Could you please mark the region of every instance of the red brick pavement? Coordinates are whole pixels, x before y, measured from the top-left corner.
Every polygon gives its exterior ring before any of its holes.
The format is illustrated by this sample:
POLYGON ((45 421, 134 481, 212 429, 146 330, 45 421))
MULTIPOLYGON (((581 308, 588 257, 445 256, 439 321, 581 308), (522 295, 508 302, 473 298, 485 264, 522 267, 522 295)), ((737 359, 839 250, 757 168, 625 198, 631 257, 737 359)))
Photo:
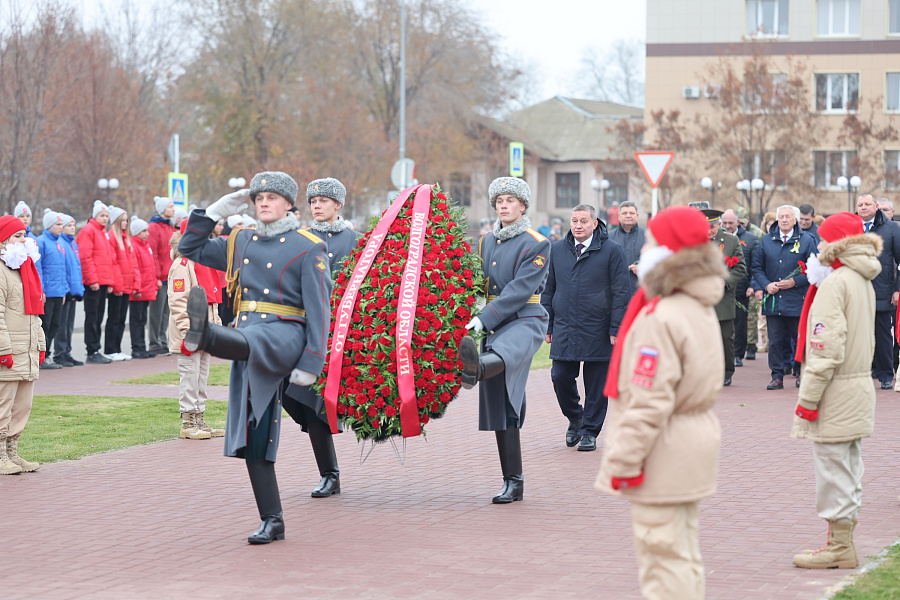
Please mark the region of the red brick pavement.
MULTIPOLYGON (((293 424, 285 426, 278 468, 287 525, 287 540, 262 547, 249 547, 244 540, 258 522, 242 462, 221 457, 222 440, 165 442, 44 466, 38 473, 0 478, 0 495, 4 509, 2 549, 6 558, 2 598, 215 598, 253 594, 265 598, 574 598, 586 595, 608 598, 640 598, 627 503, 595 493, 592 486, 602 453, 581 453, 563 446, 565 420, 560 416, 546 369, 532 374, 523 440, 526 477, 525 501, 501 507, 489 503, 501 484, 492 433, 477 431, 476 394, 464 392, 442 421, 429 425, 429 438, 409 440, 405 466, 399 465, 389 444, 378 446, 364 464, 359 463, 360 447, 347 433, 337 438, 344 494, 324 500, 308 497, 318 477, 306 437, 293 424)), ((737 370, 734 387, 725 390, 717 408, 723 429, 719 493, 701 504, 701 546, 707 570, 708 599, 817 598, 852 571, 805 571, 790 565, 793 553, 821 545, 826 529, 815 514, 811 443, 788 438, 795 389, 766 393, 767 374, 764 359, 737 370)), ((862 444, 866 465, 864 506, 856 538, 862 555, 875 555, 900 534, 895 432, 900 424, 900 395, 879 391, 876 434, 862 444)), ((122 364, 57 371, 49 374, 68 390, 93 384, 97 395, 108 394, 104 380, 137 370, 137 361, 122 364)), ((161 358, 142 362, 161 370, 173 367, 161 358)))

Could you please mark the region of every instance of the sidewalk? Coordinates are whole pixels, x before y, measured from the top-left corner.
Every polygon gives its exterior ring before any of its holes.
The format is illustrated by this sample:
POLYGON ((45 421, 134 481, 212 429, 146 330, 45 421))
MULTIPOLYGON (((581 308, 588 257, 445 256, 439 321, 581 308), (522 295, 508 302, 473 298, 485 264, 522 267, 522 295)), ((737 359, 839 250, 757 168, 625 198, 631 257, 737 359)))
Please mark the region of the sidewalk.
MULTIPOLYGON (((46 465, 38 473, 0 478, 0 496, 5 509, 2 548, 7 559, 3 599, 266 597, 270 598, 425 598, 434 600, 480 598, 640 598, 628 503, 601 495, 592 489, 602 452, 580 453, 562 443, 567 423, 556 405, 548 370, 532 372, 523 440, 526 481, 525 501, 503 506, 489 504, 502 483, 492 433, 477 431, 476 391, 463 392, 442 420, 428 424, 428 439, 409 440, 405 466, 399 465, 389 444, 379 445, 363 465, 352 433, 336 436, 343 494, 323 500, 308 497, 319 478, 306 437, 293 423, 285 423, 277 468, 287 524, 286 540, 259 547, 245 544, 258 521, 242 461, 222 458, 222 441, 171 441, 46 465)), ((707 571, 708 599, 817 599, 852 570, 807 571, 791 566, 793 553, 822 545, 827 528, 815 514, 811 443, 788 438, 796 389, 766 393, 765 355, 737 370, 734 387, 725 389, 716 409, 724 430, 718 493, 701 504, 701 547, 707 571)), ((863 442, 865 497, 856 540, 861 556, 876 554, 900 536, 900 483, 896 471, 900 417, 900 395, 879 389, 876 434, 863 442)), ((50 393, 44 384, 106 396, 115 387, 104 381, 133 376, 139 369, 174 370, 174 358, 160 358, 42 373, 37 393, 50 393)), ((160 396, 172 395, 172 388, 150 387, 160 396)))

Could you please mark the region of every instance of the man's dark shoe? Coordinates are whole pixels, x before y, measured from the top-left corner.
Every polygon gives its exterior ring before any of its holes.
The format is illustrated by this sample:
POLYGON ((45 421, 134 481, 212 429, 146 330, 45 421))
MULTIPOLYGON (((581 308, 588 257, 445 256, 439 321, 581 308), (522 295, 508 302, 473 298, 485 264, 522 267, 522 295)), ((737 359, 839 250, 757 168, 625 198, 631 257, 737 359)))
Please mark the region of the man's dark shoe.
POLYGON ((73 364, 73 366, 83 366, 85 363, 82 361, 77 360, 73 358, 71 354, 66 354, 65 359, 69 362, 73 364))
POLYGON ((152 358, 156 356, 156 354, 141 350, 137 350, 132 352, 132 357, 136 359, 147 359, 152 358))
POLYGON ((92 353, 87 356, 86 362, 90 364, 107 364, 112 362, 111 360, 99 353, 92 353))
POLYGON ((754 349, 748 349, 746 353, 746 360, 755 360, 756 358, 756 350, 754 349))
POLYGON ((798 388, 799 388, 801 383, 801 379, 802 378, 798 377, 797 378, 795 381, 795 387, 798 388))
POLYGON ((584 434, 578 447, 578 451, 592 451, 596 450, 596 436, 589 434, 584 434))
POLYGON ((583 423, 583 419, 579 419, 575 421, 571 421, 566 433, 566 445, 569 447, 573 447, 581 441, 582 437, 579 433, 583 423))
POLYGON ((39 366, 39 370, 49 370, 62 369, 62 366, 53 362, 49 360, 45 360, 45 362, 39 366))
POLYGON ((779 379, 773 378, 771 382, 767 385, 766 390, 777 390, 784 389, 783 379, 779 379))
POLYGON ((732 382, 732 379, 730 378, 726 378, 725 380, 724 378, 723 385, 724 387, 728 387, 731 386, 732 382))
POLYGON ((54 357, 53 362, 63 367, 74 367, 75 365, 74 363, 69 361, 65 356, 54 357))
POLYGON ((737 367, 741 367, 743 366, 743 362, 741 358, 739 357, 735 357, 734 362, 734 366, 737 367))
POLYGON ((892 389, 892 383, 889 379, 888 381, 882 381, 881 384, 881 389, 884 390, 888 390, 892 389))
POLYGON ((263 516, 258 530, 248 537, 248 543, 254 545, 267 544, 273 541, 285 539, 285 528, 282 513, 272 515, 267 515, 263 516))

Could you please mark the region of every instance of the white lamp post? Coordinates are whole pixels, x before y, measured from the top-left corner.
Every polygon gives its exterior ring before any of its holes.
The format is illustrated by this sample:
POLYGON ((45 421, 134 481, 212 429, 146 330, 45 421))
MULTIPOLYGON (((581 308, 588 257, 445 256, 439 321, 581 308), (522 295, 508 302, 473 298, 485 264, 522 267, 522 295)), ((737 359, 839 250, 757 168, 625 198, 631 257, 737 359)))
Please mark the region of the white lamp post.
POLYGON ((837 178, 836 182, 839 187, 848 189, 848 212, 855 212, 852 197, 853 191, 858 189, 861 185, 861 178, 858 176, 852 176, 848 179, 847 177, 842 175, 837 178))
POLYGON ((242 177, 238 177, 236 178, 229 178, 228 183, 229 187, 236 190, 243 188, 246 184, 246 180, 242 177))
POLYGON ((109 204, 110 200, 110 196, 111 192, 119 188, 120 183, 117 178, 100 178, 97 183, 98 187, 106 192, 106 204, 109 204))
POLYGON ((605 204, 605 194, 606 190, 610 187, 610 182, 606 179, 599 179, 593 178, 590 183, 591 187, 598 192, 599 199, 599 210, 604 210, 605 204))

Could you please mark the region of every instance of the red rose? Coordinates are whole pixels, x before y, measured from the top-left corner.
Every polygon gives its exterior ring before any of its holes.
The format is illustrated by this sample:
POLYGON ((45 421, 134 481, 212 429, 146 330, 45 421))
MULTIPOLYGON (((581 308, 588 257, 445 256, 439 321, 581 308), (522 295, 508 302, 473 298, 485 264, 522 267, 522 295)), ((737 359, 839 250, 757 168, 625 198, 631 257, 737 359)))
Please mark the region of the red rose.
POLYGON ((387 406, 384 411, 386 416, 391 417, 396 416, 398 412, 396 407, 392 406, 387 406))
POLYGON ((376 416, 379 412, 377 407, 373 406, 369 406, 367 410, 369 416, 376 416))
POLYGON ((379 420, 376 419, 371 421, 371 426, 376 429, 380 428, 381 424, 379 420))

